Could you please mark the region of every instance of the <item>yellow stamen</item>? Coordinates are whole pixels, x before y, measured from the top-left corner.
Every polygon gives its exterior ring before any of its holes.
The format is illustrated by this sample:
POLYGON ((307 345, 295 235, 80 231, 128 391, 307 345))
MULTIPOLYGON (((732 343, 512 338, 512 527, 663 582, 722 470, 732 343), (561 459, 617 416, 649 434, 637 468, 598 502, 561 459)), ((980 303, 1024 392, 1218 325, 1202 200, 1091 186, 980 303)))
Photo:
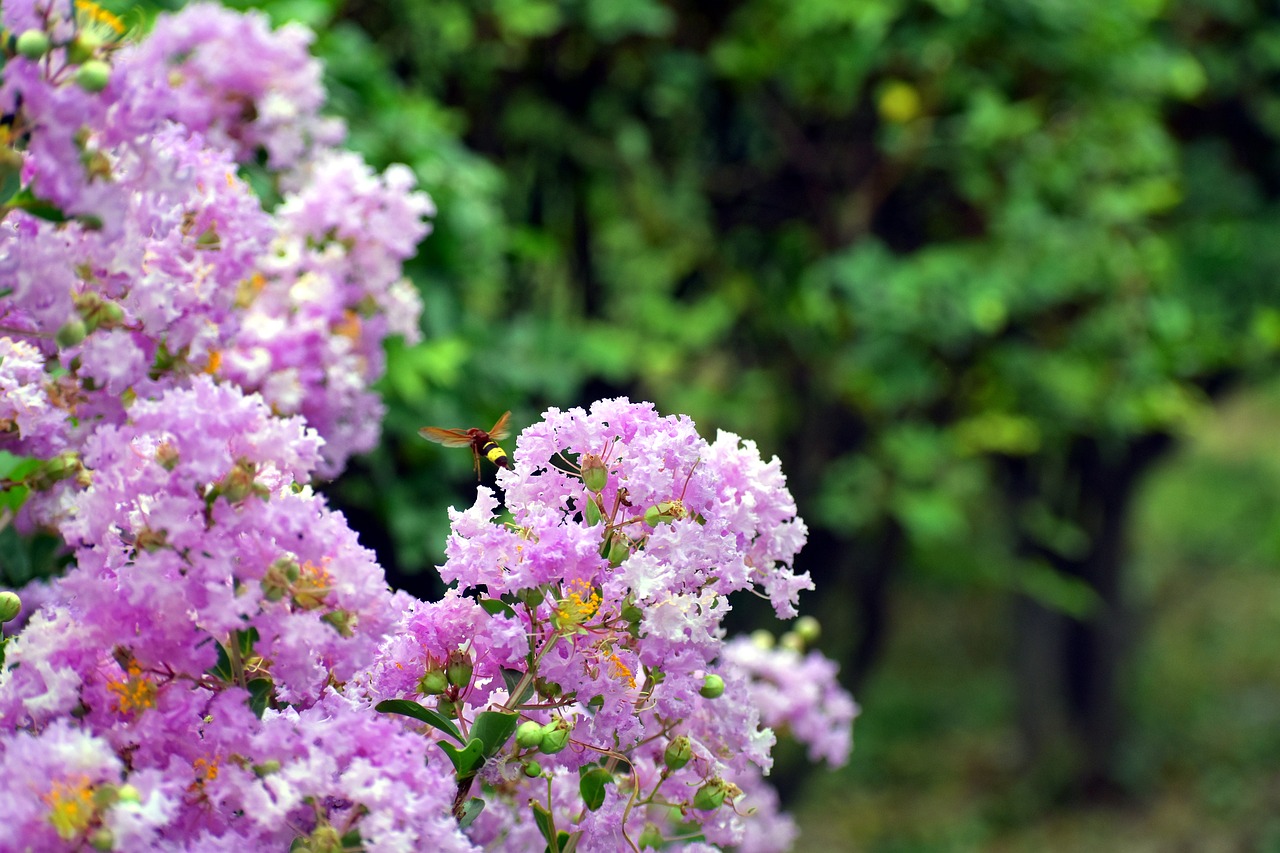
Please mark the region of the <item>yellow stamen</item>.
POLYGON ((70 841, 85 831, 94 818, 93 790, 86 776, 74 781, 55 781, 50 791, 43 796, 44 801, 50 806, 49 820, 61 838, 70 841))
POLYGON ((116 35, 123 35, 126 29, 122 20, 117 16, 91 0, 75 0, 75 6, 78 12, 88 21, 105 26, 114 31, 116 35))
POLYGON ((116 697, 114 705, 115 710, 122 714, 129 715, 155 707, 157 691, 155 684, 146 678, 137 663, 130 663, 127 670, 127 677, 119 681, 110 682, 107 687, 116 697))

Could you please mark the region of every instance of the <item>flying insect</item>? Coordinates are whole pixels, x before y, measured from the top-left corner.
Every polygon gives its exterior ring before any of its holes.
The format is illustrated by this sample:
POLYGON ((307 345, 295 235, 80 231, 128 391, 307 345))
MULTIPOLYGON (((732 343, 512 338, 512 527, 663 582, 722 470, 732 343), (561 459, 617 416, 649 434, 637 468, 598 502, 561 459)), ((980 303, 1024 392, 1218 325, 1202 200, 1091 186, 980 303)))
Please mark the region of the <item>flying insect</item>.
POLYGON ((502 415, 491 429, 487 431, 478 428, 462 429, 448 429, 436 427, 423 427, 418 432, 424 439, 450 447, 463 447, 468 446, 472 449, 477 479, 480 479, 480 459, 482 455, 497 467, 510 468, 509 459, 504 449, 497 443, 509 436, 509 421, 511 412, 507 411, 502 415))

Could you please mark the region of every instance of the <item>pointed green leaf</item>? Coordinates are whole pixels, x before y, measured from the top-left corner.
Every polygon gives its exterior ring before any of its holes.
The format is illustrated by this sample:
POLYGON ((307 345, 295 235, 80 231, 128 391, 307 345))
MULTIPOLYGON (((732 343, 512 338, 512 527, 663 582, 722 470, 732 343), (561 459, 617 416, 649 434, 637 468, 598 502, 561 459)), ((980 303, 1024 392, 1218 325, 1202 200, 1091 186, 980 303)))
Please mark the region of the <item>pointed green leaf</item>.
POLYGON ((473 737, 463 748, 459 749, 452 744, 444 741, 437 743, 454 765, 457 777, 461 780, 475 776, 485 761, 484 746, 481 740, 473 737))
POLYGON ((460 743, 466 742, 460 731, 452 721, 435 710, 409 700, 399 699, 389 699, 378 703, 374 709, 379 712, 397 714, 411 717, 432 726, 450 736, 460 743))
POLYGON ((479 605, 491 616, 496 616, 501 613, 510 619, 515 617, 515 612, 511 605, 498 599, 487 598, 478 600, 479 605))
POLYGON ((596 811, 603 805, 605 798, 605 785, 613 780, 613 775, 603 767, 596 766, 585 771, 580 780, 580 793, 587 808, 592 811, 596 811))
POLYGON ((485 804, 483 800, 476 797, 472 797, 464 804, 462 816, 458 821, 459 828, 464 829, 472 823, 479 815, 483 811, 485 804))
POLYGON ((247 686, 250 695, 249 702, 249 707, 260 720, 273 695, 274 684, 270 678, 258 678, 250 681, 247 686))
POLYGON ((472 737, 481 741, 484 746, 484 755, 489 758, 501 751, 514 733, 518 723, 518 715, 512 712, 486 711, 478 714, 471 730, 472 737))
MULTIPOLYGON (((519 670, 504 667, 501 671, 508 694, 512 695, 518 686, 525 673, 519 670)), ((515 700, 517 706, 523 706, 534 692, 534 685, 531 680, 520 694, 515 700)))

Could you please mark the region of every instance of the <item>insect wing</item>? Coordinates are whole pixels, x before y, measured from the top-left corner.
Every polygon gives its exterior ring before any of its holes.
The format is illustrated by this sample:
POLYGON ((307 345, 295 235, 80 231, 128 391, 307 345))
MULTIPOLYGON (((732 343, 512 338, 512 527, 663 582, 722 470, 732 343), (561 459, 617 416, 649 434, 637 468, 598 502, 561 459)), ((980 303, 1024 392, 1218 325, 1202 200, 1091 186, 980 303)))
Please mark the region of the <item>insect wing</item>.
POLYGON ((419 430, 419 435, 428 440, 449 447, 461 447, 471 445, 472 437, 467 431, 455 429, 447 429, 435 427, 424 427, 419 430))
POLYGON ((496 442, 505 439, 510 434, 509 423, 511 412, 507 410, 498 420, 492 429, 488 431, 490 438, 496 442))

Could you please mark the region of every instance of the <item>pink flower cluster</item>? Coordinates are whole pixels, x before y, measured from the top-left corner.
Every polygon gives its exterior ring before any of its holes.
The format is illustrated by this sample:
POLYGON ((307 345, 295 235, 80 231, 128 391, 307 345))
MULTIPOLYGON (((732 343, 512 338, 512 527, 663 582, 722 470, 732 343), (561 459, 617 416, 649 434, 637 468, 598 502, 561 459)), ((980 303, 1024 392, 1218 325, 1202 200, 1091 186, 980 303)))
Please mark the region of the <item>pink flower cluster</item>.
MULTIPOLYGON (((786 731, 830 763, 845 761, 854 706, 823 657, 788 659, 726 641, 722 623, 735 594, 761 594, 787 619, 810 580, 791 566, 806 534, 777 463, 731 434, 707 443, 689 420, 621 399, 547 416, 518 437, 512 468, 499 474, 509 518, 489 489, 454 517, 443 576, 455 589, 434 603, 391 592, 373 556, 309 484, 376 442, 381 405, 368 388, 384 369, 382 343, 392 333, 415 339, 421 304, 400 270, 424 235, 431 204, 402 166, 377 174, 355 155, 333 149, 342 128, 318 114, 324 96, 306 32, 202 3, 159 21, 149 39, 132 44, 120 21, 90 0, 4 0, 5 62, 0 75, 0 400, 0 450, 10 473, 0 478, 0 524, 57 533, 71 564, 52 586, 22 593, 28 608, 17 636, 0 638, 0 850, 122 850, 486 850, 787 850, 796 834, 765 781, 776 731, 786 731), (267 211, 239 171, 262 159, 285 194, 267 211)), ((19 611, 7 592, 0 620, 19 611)))

